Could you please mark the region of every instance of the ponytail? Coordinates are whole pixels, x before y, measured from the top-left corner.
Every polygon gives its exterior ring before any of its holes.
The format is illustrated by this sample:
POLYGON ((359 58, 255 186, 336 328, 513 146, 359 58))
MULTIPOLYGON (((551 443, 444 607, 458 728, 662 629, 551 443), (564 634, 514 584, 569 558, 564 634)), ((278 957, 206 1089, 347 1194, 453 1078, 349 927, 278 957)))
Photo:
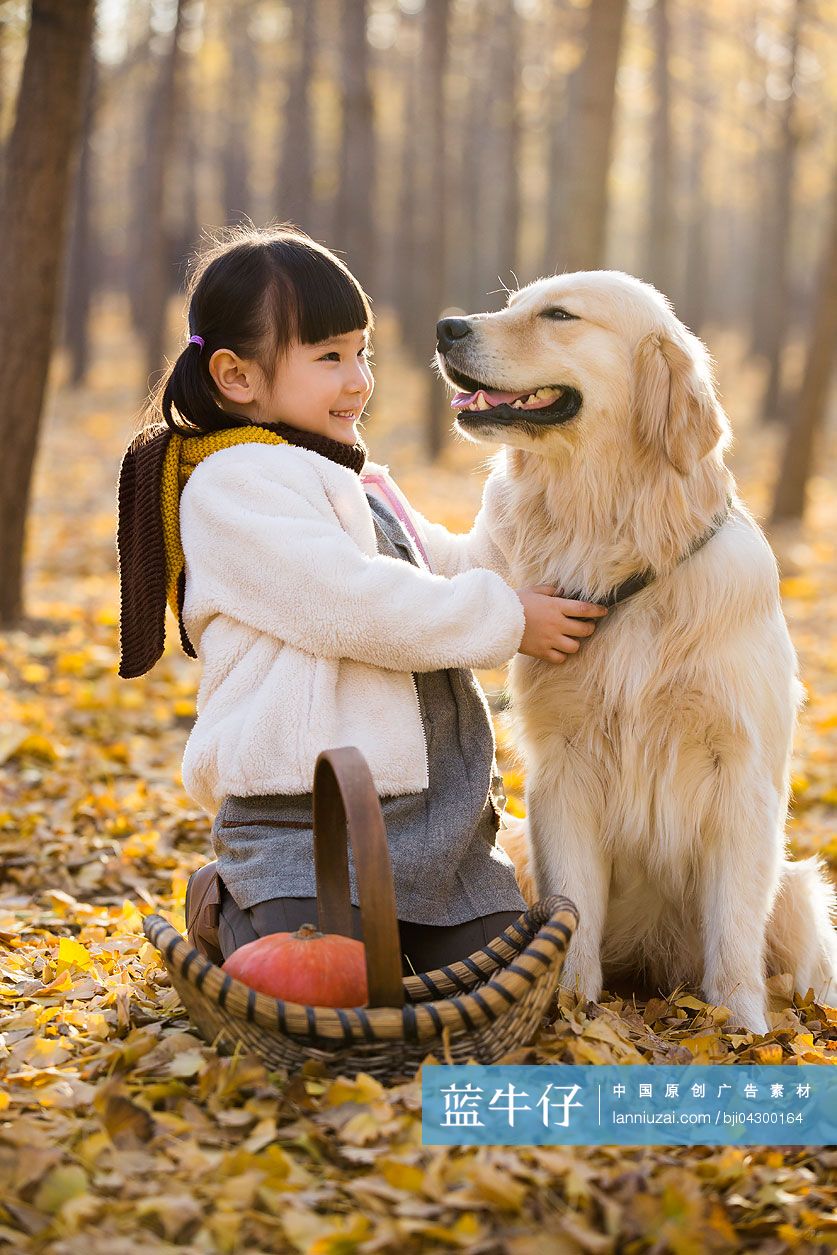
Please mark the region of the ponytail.
POLYGON ((167 425, 174 431, 190 435, 197 431, 210 432, 251 421, 247 418, 227 412, 218 405, 208 369, 209 351, 191 341, 178 356, 161 387, 159 408, 167 425), (178 422, 173 410, 186 424, 178 422))

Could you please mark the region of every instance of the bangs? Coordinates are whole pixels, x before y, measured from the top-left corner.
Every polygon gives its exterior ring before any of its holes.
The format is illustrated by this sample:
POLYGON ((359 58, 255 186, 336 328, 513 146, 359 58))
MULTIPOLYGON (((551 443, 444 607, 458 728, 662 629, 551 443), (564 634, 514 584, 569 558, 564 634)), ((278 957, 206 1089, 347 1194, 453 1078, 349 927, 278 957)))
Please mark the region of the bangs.
POLYGON ((372 329, 373 317, 366 295, 357 281, 339 259, 325 249, 321 250, 313 242, 278 240, 271 245, 277 265, 275 299, 280 308, 274 311, 274 325, 281 329, 279 339, 287 344, 296 338, 302 343, 313 344, 357 330, 372 329))

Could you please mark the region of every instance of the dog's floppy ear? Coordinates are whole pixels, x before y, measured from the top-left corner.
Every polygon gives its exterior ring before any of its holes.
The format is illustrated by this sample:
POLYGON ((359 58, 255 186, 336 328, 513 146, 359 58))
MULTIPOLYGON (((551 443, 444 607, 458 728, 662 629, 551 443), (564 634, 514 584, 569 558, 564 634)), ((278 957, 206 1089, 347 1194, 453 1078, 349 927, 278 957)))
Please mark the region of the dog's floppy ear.
POLYGON ((659 331, 646 336, 637 347, 635 361, 635 414, 636 428, 641 445, 652 451, 661 451, 679 474, 686 475, 728 434, 728 422, 715 393, 707 354, 700 340, 684 329, 659 331))

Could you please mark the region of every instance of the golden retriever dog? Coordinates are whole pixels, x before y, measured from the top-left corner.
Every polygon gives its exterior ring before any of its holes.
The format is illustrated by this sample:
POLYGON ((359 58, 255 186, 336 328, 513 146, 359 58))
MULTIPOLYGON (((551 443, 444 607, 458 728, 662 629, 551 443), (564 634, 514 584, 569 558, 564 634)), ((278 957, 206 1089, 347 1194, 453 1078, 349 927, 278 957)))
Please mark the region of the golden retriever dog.
POLYGON ((685 981, 731 1012, 728 1022, 754 1032, 768 1032, 766 977, 790 972, 797 990, 832 1004, 837 1000, 837 935, 831 923, 836 897, 818 858, 788 861, 785 832, 792 737, 801 695, 796 658, 780 605, 777 565, 764 535, 740 499, 723 457, 731 432, 713 384, 707 351, 656 289, 620 271, 596 271, 547 277, 511 293, 504 310, 439 321, 437 362, 456 394, 457 428, 470 440, 504 445, 494 456, 476 527, 488 528, 513 586, 562 585, 565 595, 612 604, 593 635, 561 665, 518 654, 509 672, 516 734, 526 767, 529 861, 538 897, 563 893, 578 905, 580 920, 560 981, 592 1001, 600 998, 605 978, 639 977, 663 991, 685 981))

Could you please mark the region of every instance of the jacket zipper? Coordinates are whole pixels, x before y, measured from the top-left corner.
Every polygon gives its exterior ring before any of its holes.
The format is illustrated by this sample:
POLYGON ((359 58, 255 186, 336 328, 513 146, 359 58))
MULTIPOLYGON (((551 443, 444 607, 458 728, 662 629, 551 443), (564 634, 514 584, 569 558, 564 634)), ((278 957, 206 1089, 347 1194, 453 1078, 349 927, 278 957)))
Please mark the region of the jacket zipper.
POLYGON ((427 733, 421 713, 421 704, 419 698, 417 686, 415 679, 414 672, 410 674, 419 711, 422 734, 425 763, 425 770, 429 785, 429 765, 427 741, 427 733))

